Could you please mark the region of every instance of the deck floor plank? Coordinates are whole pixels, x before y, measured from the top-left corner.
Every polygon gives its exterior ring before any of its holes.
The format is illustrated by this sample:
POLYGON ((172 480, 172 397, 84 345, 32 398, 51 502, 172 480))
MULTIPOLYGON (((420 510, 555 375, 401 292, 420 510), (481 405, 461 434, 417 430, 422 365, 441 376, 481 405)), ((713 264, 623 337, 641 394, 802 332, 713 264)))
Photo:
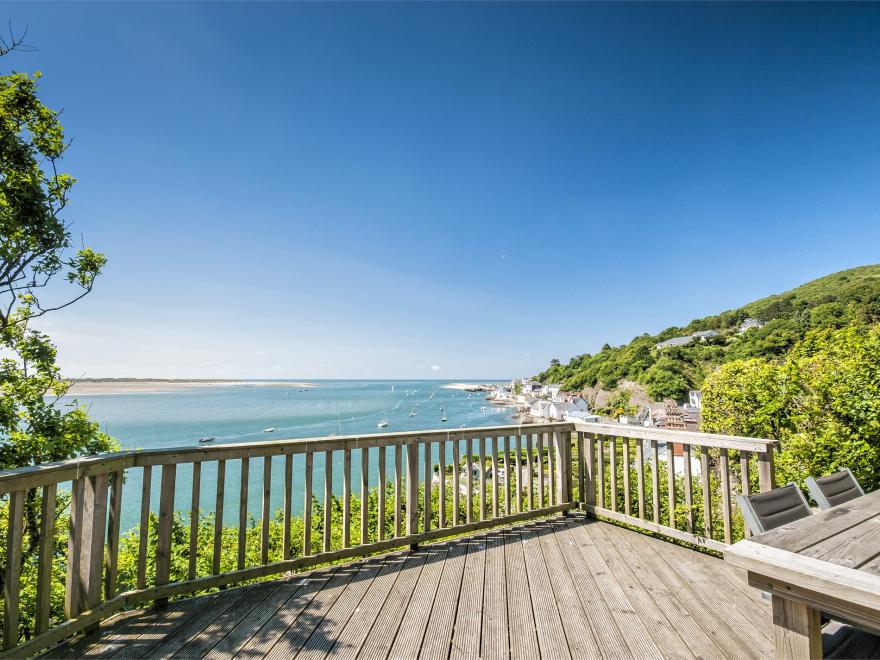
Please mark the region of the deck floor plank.
POLYGON ((482 612, 482 657, 490 659, 509 659, 509 648, 508 593, 506 581, 504 538, 497 533, 486 534, 485 571, 483 594, 484 598, 482 612))
POLYGON ((44 657, 195 658, 254 660, 265 658, 362 658, 366 659, 535 658, 724 658, 742 660, 772 655, 769 604, 743 582, 743 576, 719 559, 617 526, 570 515, 426 545, 413 552, 398 552, 173 602, 164 610, 147 609, 122 613, 103 623, 100 635, 70 640, 44 657))
MULTIPOLYGON (((468 548, 461 585, 461 590, 453 630, 449 659, 480 657, 482 637, 481 633, 483 614, 484 585, 487 549, 487 538, 483 535, 467 539, 465 542, 468 548)), ((427 652, 425 657, 436 657, 427 652)), ((435 626, 435 631, 438 627, 441 633, 442 628, 435 626)))
POLYGON ((359 652, 358 657, 367 660, 382 660, 388 656, 398 632, 405 612, 413 594, 427 558, 436 555, 436 548, 426 548, 425 550, 408 556, 383 606, 380 610, 371 630, 359 652))
POLYGON ((417 656, 431 658, 448 656, 460 592, 467 549, 467 544, 457 539, 446 545, 446 555, 443 561, 433 563, 428 559, 422 571, 422 576, 411 601, 390 657, 395 659, 408 660, 417 656), (423 579, 428 586, 423 595, 420 589, 423 579), (410 625, 414 626, 412 632, 407 629, 410 625), (429 595, 431 599, 424 599, 425 595, 429 595))
POLYGON ((509 621, 509 641, 511 657, 517 660, 539 657, 534 614, 529 589, 521 538, 518 532, 505 530, 503 534, 505 549, 505 560, 507 597, 508 601, 507 605, 509 621))
MULTIPOLYGON (((462 544, 455 542, 448 544, 443 544, 433 549, 427 548, 423 551, 431 552, 423 567, 399 626, 398 631, 388 657, 394 659, 410 660, 419 655, 432 615, 432 608, 445 593, 444 585, 448 580, 448 573, 455 569, 456 563, 447 560, 465 552, 462 544)), ((459 574, 455 592, 457 596, 461 578, 459 574)))

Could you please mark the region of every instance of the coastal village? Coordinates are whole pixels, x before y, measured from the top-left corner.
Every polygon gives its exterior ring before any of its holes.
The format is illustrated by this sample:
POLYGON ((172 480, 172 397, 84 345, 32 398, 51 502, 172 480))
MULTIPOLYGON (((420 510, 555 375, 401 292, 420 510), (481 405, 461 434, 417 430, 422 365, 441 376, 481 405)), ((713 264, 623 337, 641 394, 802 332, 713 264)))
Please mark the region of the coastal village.
POLYGON ((508 385, 489 387, 483 386, 487 393, 486 400, 496 405, 510 406, 516 408, 516 420, 522 423, 549 421, 592 422, 616 423, 664 429, 695 431, 699 430, 701 402, 701 392, 697 390, 688 391, 688 401, 680 405, 671 400, 642 406, 635 415, 612 418, 603 417, 592 412, 588 401, 579 393, 564 391, 559 384, 543 384, 529 378, 513 379, 508 385))

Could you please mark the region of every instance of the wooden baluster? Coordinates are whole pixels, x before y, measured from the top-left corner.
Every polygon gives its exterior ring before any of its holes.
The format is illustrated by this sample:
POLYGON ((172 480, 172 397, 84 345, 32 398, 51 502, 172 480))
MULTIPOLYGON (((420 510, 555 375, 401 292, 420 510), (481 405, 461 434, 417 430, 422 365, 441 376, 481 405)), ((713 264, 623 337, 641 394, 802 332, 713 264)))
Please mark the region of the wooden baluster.
POLYGON ((617 446, 616 437, 613 436, 609 438, 610 462, 610 486, 611 510, 616 513, 617 510, 618 499, 617 484, 617 446))
POLYGON ((261 504, 261 564, 265 565, 269 563, 269 543, 271 491, 272 456, 265 456, 263 459, 263 484, 261 504))
POLYGON ((703 499, 704 527, 704 534, 706 538, 712 538, 712 512, 711 489, 711 476, 708 457, 708 447, 701 445, 701 476, 703 499))
POLYGON ((446 440, 438 442, 438 474, 439 478, 438 507, 438 525, 441 529, 446 527, 446 478, 445 474, 446 466, 445 454, 446 440))
MULTIPOLYGON (((78 612, 82 612, 96 607, 101 601, 102 591, 103 565, 107 518, 109 474, 101 474, 84 478, 83 483, 83 505, 80 567, 80 582, 78 612)), ((88 630, 97 630, 97 624, 89 627, 88 630)))
POLYGON ((775 479, 773 457, 773 448, 769 445, 768 451, 758 453, 759 488, 760 492, 765 492, 773 489, 775 479))
POLYGON ((511 479, 509 454, 510 452, 510 436, 504 435, 504 442, 503 467, 505 475, 505 486, 504 490, 505 494, 504 509, 505 515, 511 515, 511 479))
POLYGON ((466 500, 467 508, 466 515, 466 524, 471 524, 473 516, 473 472, 472 449, 472 438, 465 438, 466 450, 467 487, 466 500))
POLYGON ((407 473, 406 477, 407 493, 406 501, 407 527, 407 535, 413 535, 418 533, 418 443, 414 441, 406 446, 407 456, 407 473))
POLYGON ((557 482, 556 442, 556 434, 551 432, 544 435, 544 443, 547 454, 547 459, 548 471, 546 484, 547 488, 547 497, 546 502, 547 506, 554 506, 557 502, 557 490, 556 486, 557 482))
POLYGON ((4 594, 3 647, 6 651, 18 645, 19 629, 19 609, 23 527, 24 491, 14 491, 9 497, 7 528, 7 541, 6 568, 3 589, 4 594))
POLYGON ((423 528, 425 532, 430 531, 432 510, 431 504, 432 480, 431 443, 425 442, 423 445, 423 461, 424 479, 423 502, 423 528))
POLYGON ((361 449, 361 510, 360 515, 361 519, 360 532, 360 544, 366 544, 369 542, 368 534, 369 512, 369 488, 368 481, 369 459, 369 449, 365 447, 361 449))
POLYGON ((342 533, 342 541, 344 549, 350 547, 350 528, 351 524, 350 515, 351 483, 351 449, 345 448, 343 454, 344 454, 343 471, 343 510, 342 533))
MULTIPOLYGON (((118 567, 118 557, 120 537, 121 507, 123 484, 123 471, 116 471, 110 474, 110 492, 108 509, 109 510, 107 536, 105 547, 105 565, 104 598, 109 599, 116 595, 118 567)), ((53 513, 55 495, 53 490, 52 499, 53 513)))
POLYGON ((498 471, 498 461, 497 456, 499 448, 499 437, 497 436, 491 438, 492 446, 491 462, 492 476, 492 517, 497 519, 499 511, 499 494, 498 471))
POLYGON ((328 553, 331 549, 332 515, 332 488, 333 480, 332 449, 325 451, 325 469, 324 492, 324 510, 323 533, 323 551, 328 553))
POLYGON ((480 437, 478 442, 479 446, 479 471, 480 477, 479 510, 479 514, 478 518, 480 521, 485 520, 487 513, 487 508, 486 503, 487 493, 485 476, 486 470, 486 437, 480 437))
POLYGON ((452 448, 453 453, 452 460, 453 473, 452 477, 453 481, 452 506, 452 526, 456 526, 460 524, 460 440, 457 436, 453 441, 452 448))
POLYGON ((520 431, 515 434, 515 443, 516 459, 514 462, 515 467, 516 503, 516 513, 523 513, 523 495, 522 472, 522 437, 520 431))
MULTIPOLYGON (((146 586, 146 571, 148 540, 152 474, 151 466, 144 466, 142 474, 142 482, 141 505, 139 531, 139 543, 136 585, 137 589, 144 589, 146 586)), ((75 614, 68 614, 68 618, 76 615, 75 614)))
POLYGON ((240 570, 245 568, 246 560, 246 544, 247 522, 248 495, 249 481, 249 458, 244 456, 241 460, 239 511, 238 538, 237 557, 237 568, 240 570))
MULTIPOLYGON (((41 528, 39 550, 35 633, 40 634, 48 630, 51 600, 52 583, 52 568, 55 540, 55 515, 57 492, 57 484, 49 484, 42 487, 41 517, 40 522, 41 528)), ((119 518, 117 514, 116 521, 117 536, 116 547, 118 551, 118 525, 119 518)), ((114 487, 121 487, 121 482, 114 487)), ((7 545, 7 550, 13 546, 7 545)), ((115 575, 113 585, 115 589, 115 575)), ((121 492, 117 499, 121 498, 121 492)))
POLYGON ((729 463, 728 450, 723 447, 720 451, 721 488, 722 500, 722 511, 724 531, 724 540, 727 545, 732 544, 731 507, 730 486, 729 463))
POLYGON ((194 462, 192 474, 191 502, 190 519, 189 547, 188 568, 188 579, 195 579, 197 572, 199 519, 200 503, 201 462, 194 462))
POLYGON ((537 449, 537 461, 536 459, 538 474, 538 508, 541 509, 545 507, 545 497, 544 452, 544 433, 536 433, 537 449))
POLYGON ((377 527, 378 541, 385 540, 386 508, 385 498, 386 478, 386 447, 383 445, 378 448, 378 464, 377 468, 378 480, 378 514, 377 527))
POLYGON ((598 478, 598 504, 600 508, 605 508, 605 491, 604 487, 605 483, 605 465, 604 456, 605 452, 604 445, 604 436, 596 434, 598 466, 597 468, 598 478))
POLYGON ((293 471, 294 458, 292 453, 285 453, 284 487, 283 512, 282 549, 282 559, 287 560, 291 558, 292 554, 292 541, 291 537, 292 513, 293 471))
POLYGON ((691 445, 684 443, 682 451, 683 457, 684 501, 687 511, 686 516, 686 531, 691 534, 694 533, 693 493, 691 459, 691 445))
MULTIPOLYGON (((167 584, 170 580, 171 550, 171 535, 174 510, 174 501, 176 477, 176 464, 167 464, 162 466, 161 478, 157 545, 156 550, 156 586, 167 584)), ((167 605, 168 597, 154 600, 154 606, 161 609, 167 605)))
POLYGON ((667 486, 668 496, 668 523, 671 528, 676 529, 675 510, 676 492, 674 457, 674 450, 672 441, 667 441, 666 445, 668 480, 667 486))
POLYGON ((657 440, 651 440, 652 466, 652 493, 653 515, 653 522, 658 525, 660 524, 660 515, 661 493, 660 491, 659 448, 657 440))
POLYGON ((526 434, 527 470, 528 475, 527 484, 527 502, 528 510, 530 511, 534 510, 534 466, 533 443, 533 438, 532 434, 526 434))
POLYGON ((577 472, 578 494, 577 501, 583 506, 586 496, 586 476, 585 447, 584 432, 577 431, 576 433, 577 449, 577 472))
POLYGON ((624 511, 625 515, 630 516, 632 512, 631 501, 631 485, 630 462, 630 443, 628 437, 624 437, 622 449, 622 469, 624 496, 624 511))
POLYGON ((645 497, 646 499, 645 488, 644 459, 644 441, 641 439, 636 439, 636 446, 637 483, 638 507, 638 514, 640 519, 644 520, 646 515, 645 510, 645 497))
POLYGON ((594 442, 595 436, 592 434, 584 434, 585 456, 584 489, 582 496, 582 503, 588 506, 594 506, 596 502, 595 491, 595 455, 594 442))
POLYGON ((304 505, 303 524, 304 528, 303 537, 303 552, 304 556, 308 556, 312 554, 312 545, 311 541, 312 529, 313 495, 313 472, 314 456, 313 452, 306 452, 305 457, 304 492, 304 505))
POLYGON ((224 507, 225 485, 225 460, 219 460, 217 466, 217 480, 215 510, 214 531, 212 569, 212 573, 217 576, 221 571, 222 541, 224 507))
POLYGON ((402 536, 403 521, 402 516, 402 453, 404 449, 404 445, 395 445, 395 515, 394 519, 395 533, 396 538, 402 536))
POLYGON ((741 494, 747 496, 750 494, 750 467, 749 454, 744 449, 739 451, 741 474, 741 494))

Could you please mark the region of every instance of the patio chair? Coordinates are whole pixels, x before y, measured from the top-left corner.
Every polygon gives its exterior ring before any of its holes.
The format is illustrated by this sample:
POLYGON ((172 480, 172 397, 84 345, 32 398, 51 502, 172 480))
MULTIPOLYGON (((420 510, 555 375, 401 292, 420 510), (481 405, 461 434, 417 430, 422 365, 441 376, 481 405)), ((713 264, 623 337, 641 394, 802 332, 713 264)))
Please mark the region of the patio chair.
POLYGON ((810 477, 806 478, 806 484, 811 496, 823 511, 864 495, 863 490, 848 467, 842 470, 819 478, 810 477))
POLYGON ((748 496, 738 495, 737 500, 746 524, 752 534, 759 534, 812 514, 807 501, 800 489, 793 483, 785 486, 765 492, 748 496))

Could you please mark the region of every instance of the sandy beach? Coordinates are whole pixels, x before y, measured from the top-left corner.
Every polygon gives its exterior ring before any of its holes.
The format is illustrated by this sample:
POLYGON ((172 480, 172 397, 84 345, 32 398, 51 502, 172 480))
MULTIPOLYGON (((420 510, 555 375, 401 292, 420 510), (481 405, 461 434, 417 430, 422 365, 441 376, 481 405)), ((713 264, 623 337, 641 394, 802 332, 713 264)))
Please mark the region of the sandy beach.
POLYGON ((473 391, 477 388, 486 387, 486 383, 478 384, 480 383, 450 383, 440 386, 445 389, 451 389, 463 391, 469 390, 473 391))
POLYGON ((70 395, 84 395, 135 394, 169 392, 189 389, 219 387, 274 387, 297 388, 315 388, 320 386, 312 383, 285 381, 212 380, 161 379, 97 379, 75 381, 69 391, 70 395))

